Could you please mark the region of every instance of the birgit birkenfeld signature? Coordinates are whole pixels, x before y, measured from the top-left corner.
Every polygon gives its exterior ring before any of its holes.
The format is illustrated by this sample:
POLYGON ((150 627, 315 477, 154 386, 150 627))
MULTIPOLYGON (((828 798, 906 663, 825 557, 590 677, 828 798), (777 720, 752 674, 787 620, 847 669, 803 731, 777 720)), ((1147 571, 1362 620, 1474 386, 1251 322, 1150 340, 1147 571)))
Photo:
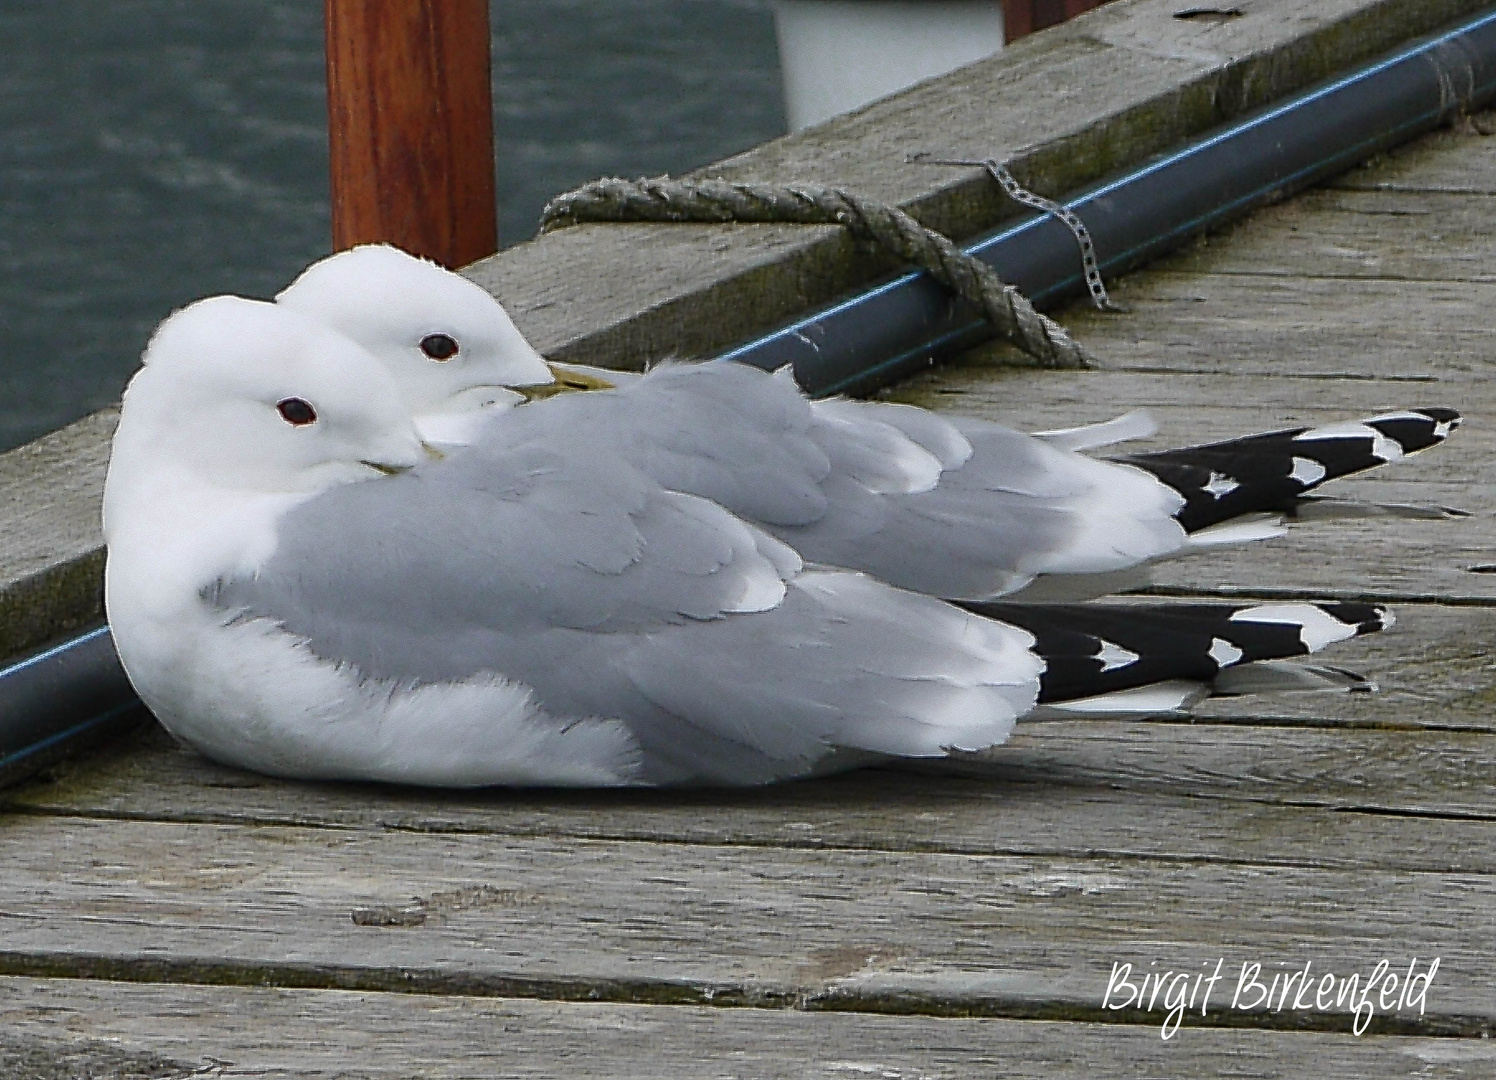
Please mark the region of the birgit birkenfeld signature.
POLYGON ((1114 963, 1102 1003, 1104 1009, 1163 1010, 1161 1037, 1167 1041, 1177 1032, 1185 1015, 1197 1009, 1203 1018, 1213 1009, 1266 1012, 1300 1011, 1341 1012, 1353 1015, 1353 1033, 1362 1034, 1376 1013, 1399 1013, 1416 1007, 1420 1016, 1424 1014, 1427 993, 1441 963, 1437 956, 1427 961, 1414 957, 1404 970, 1383 958, 1370 971, 1345 974, 1319 969, 1309 960, 1300 968, 1283 968, 1268 973, 1261 962, 1243 961, 1233 980, 1229 971, 1224 976, 1225 958, 1202 962, 1199 971, 1157 970, 1156 962, 1145 969, 1128 962, 1114 963), (1227 982, 1214 1001, 1217 983, 1227 982))

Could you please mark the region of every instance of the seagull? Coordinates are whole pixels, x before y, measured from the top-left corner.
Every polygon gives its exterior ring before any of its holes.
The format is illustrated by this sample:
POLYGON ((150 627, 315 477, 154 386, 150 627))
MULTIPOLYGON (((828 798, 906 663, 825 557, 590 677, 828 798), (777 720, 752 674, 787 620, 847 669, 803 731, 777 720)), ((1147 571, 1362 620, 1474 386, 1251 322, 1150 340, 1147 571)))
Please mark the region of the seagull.
MULTIPOLYGON (((642 376, 591 371, 613 387, 598 393, 554 395, 524 407, 552 410, 558 431, 623 459, 663 486, 712 500, 788 544, 810 561, 863 571, 893 585, 959 602, 978 603, 1019 595, 1028 600, 1081 599, 1147 583, 1147 565, 1161 559, 1282 535, 1281 513, 1296 511, 1320 484, 1439 444, 1459 425, 1459 413, 1444 408, 1394 410, 1359 422, 1295 429, 1178 450, 1100 460, 1081 452, 1154 433, 1151 421, 1136 413, 1102 424, 1031 435, 975 418, 934 414, 908 405, 840 399, 809 401, 787 370, 771 375, 742 363, 664 364, 642 376)), ((346 250, 312 265, 277 297, 277 303, 351 337, 386 364, 427 439, 442 444, 482 443, 496 428, 494 420, 525 400, 516 388, 547 384, 547 368, 496 299, 458 274, 384 244, 346 250)))
POLYGON ((1020 622, 988 617, 849 569, 810 563, 791 546, 709 498, 664 486, 619 454, 573 435, 567 411, 516 406, 495 414, 481 442, 441 452, 422 439, 395 377, 358 343, 279 304, 220 296, 185 307, 158 327, 124 396, 105 486, 106 607, 120 658, 136 690, 172 735, 215 761, 279 776, 450 786, 757 785, 881 761, 982 751, 1004 742, 1018 718, 1041 710, 1148 711, 1251 682, 1250 669, 1385 627, 1391 617, 1375 605, 1243 603, 1160 609, 1029 609, 1020 622))

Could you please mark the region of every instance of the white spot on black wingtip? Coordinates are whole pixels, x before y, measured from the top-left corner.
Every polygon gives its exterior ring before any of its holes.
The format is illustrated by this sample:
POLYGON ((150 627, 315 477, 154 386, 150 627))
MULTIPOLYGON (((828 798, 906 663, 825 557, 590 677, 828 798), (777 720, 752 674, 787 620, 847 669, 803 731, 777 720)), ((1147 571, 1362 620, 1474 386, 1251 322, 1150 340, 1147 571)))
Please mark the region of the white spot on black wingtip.
POLYGON ((1309 458, 1295 456, 1291 459, 1292 469, 1288 477, 1306 488, 1310 487, 1324 479, 1328 471, 1324 465, 1319 462, 1309 458))
POLYGON ((1220 499, 1240 487, 1240 483, 1234 479, 1223 474, 1212 471, 1208 482, 1200 489, 1209 494, 1216 499, 1220 499))
POLYGON ((1256 605, 1233 613, 1228 621, 1281 624, 1297 627, 1300 641, 1308 652, 1316 652, 1328 645, 1357 635, 1362 630, 1359 625, 1342 621, 1316 604, 1291 602, 1256 605))
MULTIPOLYGON (((1307 430, 1294 437, 1293 442, 1300 443, 1333 439, 1366 439, 1370 441, 1369 455, 1385 464, 1397 460, 1406 455, 1402 445, 1367 422, 1352 421, 1325 425, 1307 430)), ((1386 419, 1385 416, 1372 419, 1386 419)))
POLYGON ((1106 640, 1098 638, 1100 648, 1095 658, 1101 661, 1103 673, 1133 664, 1140 660, 1140 655, 1106 640))
POLYGON ((1224 669, 1240 661, 1245 654, 1242 650, 1230 642, 1218 637, 1213 639, 1208 654, 1215 663, 1218 669, 1224 669))
POLYGON ((1436 442, 1441 442, 1449 437, 1451 433, 1462 425, 1464 419, 1459 414, 1449 409, 1429 410, 1416 410, 1416 415, 1427 420, 1432 424, 1431 439, 1436 442))

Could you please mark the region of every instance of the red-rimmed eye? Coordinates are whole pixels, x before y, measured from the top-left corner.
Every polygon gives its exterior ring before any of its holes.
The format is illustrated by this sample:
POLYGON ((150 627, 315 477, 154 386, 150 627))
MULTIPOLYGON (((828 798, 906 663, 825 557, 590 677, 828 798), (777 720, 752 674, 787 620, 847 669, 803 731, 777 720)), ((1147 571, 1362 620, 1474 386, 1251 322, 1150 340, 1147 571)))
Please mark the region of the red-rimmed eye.
POLYGON ((315 422, 317 418, 316 412, 312 405, 304 399, 292 397, 278 402, 276 406, 277 410, 284 420, 294 426, 304 426, 315 422))
POLYGON ((459 345, 455 339, 445 333, 432 333, 420 340, 420 347, 424 354, 435 361, 445 361, 456 355, 459 351, 459 345))

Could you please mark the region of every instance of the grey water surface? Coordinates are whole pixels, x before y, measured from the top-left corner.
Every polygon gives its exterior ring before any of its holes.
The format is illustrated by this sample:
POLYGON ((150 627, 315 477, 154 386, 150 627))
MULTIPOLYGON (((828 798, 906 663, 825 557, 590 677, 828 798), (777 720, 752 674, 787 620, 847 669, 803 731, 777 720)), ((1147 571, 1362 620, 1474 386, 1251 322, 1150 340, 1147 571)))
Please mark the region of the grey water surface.
MULTIPOLYGON (((228 291, 267 298, 329 247, 322 0, 0 0, 0 450, 19 444, 117 399, 153 326, 170 311, 204 295, 228 291)), ((689 170, 785 132, 772 22, 763 0, 496 0, 491 7, 502 243, 528 239, 546 198, 601 174, 648 175, 689 170)))

